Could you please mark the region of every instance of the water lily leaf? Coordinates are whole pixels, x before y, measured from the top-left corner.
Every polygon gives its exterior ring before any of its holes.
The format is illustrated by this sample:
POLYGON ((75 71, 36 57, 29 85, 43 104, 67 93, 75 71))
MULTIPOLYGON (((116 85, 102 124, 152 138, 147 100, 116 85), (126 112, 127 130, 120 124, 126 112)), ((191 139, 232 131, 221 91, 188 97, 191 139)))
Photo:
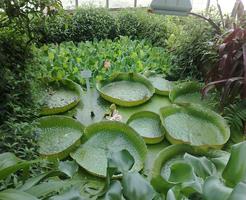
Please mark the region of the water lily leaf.
POLYGON ((196 104, 188 104, 184 106, 173 105, 165 107, 160 109, 162 123, 166 131, 166 137, 171 144, 187 143, 193 146, 206 147, 220 147, 227 142, 230 136, 230 130, 224 118, 218 114, 211 110, 196 104))
POLYGON ((153 188, 147 180, 145 180, 143 176, 136 172, 128 172, 130 173, 125 173, 122 180, 123 192, 124 196, 129 200, 150 200, 154 198, 155 194, 155 192, 153 188))
POLYGON ((196 175, 204 179, 209 176, 216 175, 217 173, 217 171, 215 165, 207 158, 205 156, 201 157, 196 157, 192 155, 186 153, 184 156, 184 160, 185 160, 192 165, 192 166, 195 171, 196 175))
POLYGON ((62 194, 49 198, 49 200, 86 200, 85 198, 81 196, 79 190, 75 188, 71 187, 73 188, 70 188, 69 190, 62 194))
POLYGON ((123 123, 119 122, 108 121, 104 121, 90 125, 85 130, 85 135, 83 143, 74 153, 71 153, 71 157, 82 167, 89 172, 97 176, 106 177, 107 167, 108 153, 113 152, 118 152, 125 149, 134 157, 134 164, 131 170, 134 171, 138 171, 142 169, 147 152, 147 148, 142 138, 130 127, 123 123))
POLYGON ((117 73, 109 79, 107 80, 98 82, 96 86, 101 96, 106 100, 121 106, 129 107, 139 105, 149 100, 153 95, 155 91, 155 90, 151 82, 144 77, 139 74, 135 73, 117 73))
POLYGON ((69 110, 78 104, 79 101, 81 100, 80 97, 82 93, 82 90, 80 86, 74 82, 68 79, 62 79, 64 80, 50 82, 45 95, 45 104, 41 110, 41 114, 44 115, 49 115, 53 114, 62 113, 69 110))
POLYGON ((108 190, 105 195, 104 200, 122 200, 122 187, 120 182, 118 181, 112 181, 112 183, 110 185, 108 190))
POLYGON ((160 75, 151 75, 149 76, 148 77, 148 78, 155 88, 155 92, 156 94, 168 96, 174 85, 173 83, 165 79, 160 75))
POLYGON ((203 188, 203 194, 206 200, 227 200, 229 197, 232 191, 232 188, 230 188, 224 185, 217 177, 211 176, 212 177, 208 177, 205 182, 203 188))
POLYGON ((223 174, 223 178, 225 179, 227 184, 233 187, 238 183, 244 180, 246 180, 246 161, 245 157, 246 147, 246 142, 241 142, 241 143, 233 145, 231 149, 231 155, 227 165, 224 170, 223 174))
POLYGON ((143 112, 138 112, 134 114, 128 119, 127 124, 133 128, 138 134, 142 136, 146 143, 147 144, 153 144, 161 142, 164 138, 164 129, 161 123, 161 121, 159 115, 153 112, 147 111, 141 111, 143 112))
POLYGON ((60 161, 59 164, 58 168, 61 172, 65 173, 68 177, 72 178, 74 174, 78 171, 79 166, 78 165, 75 161, 70 161, 66 160, 68 161, 60 161))
POLYGON ((39 149, 39 153, 43 156, 50 158, 57 158, 61 159, 67 157, 71 151, 73 151, 76 147, 80 145, 80 138, 82 137, 84 130, 84 126, 79 122, 69 117, 63 116, 46 116, 48 117, 43 117, 37 120, 39 129, 38 130, 40 135, 39 136, 38 141, 39 149))
POLYGON ((36 197, 22 191, 11 189, 7 189, 9 190, 5 190, 1 192, 0 193, 0 200, 38 200, 38 198, 36 198, 36 197))

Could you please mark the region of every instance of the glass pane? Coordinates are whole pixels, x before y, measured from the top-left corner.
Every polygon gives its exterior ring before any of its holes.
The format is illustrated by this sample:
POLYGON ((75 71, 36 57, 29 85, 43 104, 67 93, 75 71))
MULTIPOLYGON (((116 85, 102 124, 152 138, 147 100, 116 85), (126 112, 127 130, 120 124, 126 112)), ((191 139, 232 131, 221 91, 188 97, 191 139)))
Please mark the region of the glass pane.
POLYGON ((79 6, 87 5, 91 5, 99 7, 105 7, 106 3, 106 0, 79 0, 78 3, 79 1, 79 6))
POLYGON ((61 0, 62 4, 64 9, 74 9, 75 7, 75 0, 61 0))
POLYGON ((152 0, 137 0, 137 7, 149 7, 152 0))
POLYGON ((134 7, 134 0, 109 0, 109 7, 112 8, 123 8, 130 7, 134 7))

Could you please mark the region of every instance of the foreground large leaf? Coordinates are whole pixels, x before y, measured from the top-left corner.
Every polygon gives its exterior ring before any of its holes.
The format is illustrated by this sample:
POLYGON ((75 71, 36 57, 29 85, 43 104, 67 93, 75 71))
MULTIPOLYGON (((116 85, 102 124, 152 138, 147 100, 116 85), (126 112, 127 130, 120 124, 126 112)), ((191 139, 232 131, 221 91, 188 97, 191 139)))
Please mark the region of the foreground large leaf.
POLYGON ((125 197, 129 200, 152 200, 155 195, 154 189, 152 187, 148 181, 143 178, 139 173, 135 172, 131 172, 123 175, 122 185, 123 187, 123 193, 125 197))
POLYGON ((38 200, 38 198, 36 198, 36 197, 24 192, 18 190, 10 189, 8 190, 7 190, 0 192, 0 200, 38 200))
POLYGON ((34 161, 28 161, 22 160, 18 158, 12 153, 7 152, 7 153, 0 154, 0 180, 5 178, 9 176, 11 174, 21 169, 26 169, 33 163, 39 162, 38 160, 34 161))
POLYGON ((206 200, 227 200, 229 197, 232 191, 232 188, 230 188, 224 185, 217 177, 212 176, 208 178, 207 179, 204 184, 203 190, 203 194, 206 200))
POLYGON ((245 157, 246 149, 246 142, 243 142, 232 146, 230 159, 223 173, 223 178, 225 179, 227 184, 233 187, 238 183, 242 181, 246 180, 246 161, 245 157))

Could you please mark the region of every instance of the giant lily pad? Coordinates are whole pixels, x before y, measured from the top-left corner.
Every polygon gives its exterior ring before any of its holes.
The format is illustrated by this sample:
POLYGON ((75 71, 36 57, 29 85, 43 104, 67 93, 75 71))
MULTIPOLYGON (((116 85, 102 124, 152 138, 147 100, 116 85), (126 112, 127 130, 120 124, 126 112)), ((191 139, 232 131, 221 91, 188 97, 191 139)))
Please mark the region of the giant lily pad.
POLYGON ((207 177, 215 175, 221 171, 221 168, 225 168, 225 166, 229 159, 230 154, 226 152, 218 150, 202 151, 203 150, 198 151, 189 145, 185 144, 179 144, 175 145, 172 145, 162 150, 157 156, 154 162, 151 175, 151 182, 154 187, 157 191, 163 192, 167 192, 171 188, 179 184, 182 189, 182 192, 187 193, 191 193, 195 192, 200 193, 202 192, 202 183, 207 177), (220 163, 218 162, 220 159, 220 163))
POLYGON ((223 117, 211 110, 195 104, 188 104, 184 106, 171 105, 167 107, 161 108, 160 111, 162 123, 166 131, 166 137, 172 144, 183 143, 187 143, 193 146, 206 147, 220 147, 225 144, 228 140, 230 136, 230 130, 223 117))
POLYGON ((73 153, 71 153, 71 156, 79 165, 92 174, 102 177, 106 177, 107 164, 107 160, 108 154, 112 152, 116 152, 120 151, 124 149, 128 150, 133 157, 135 162, 130 171, 138 171, 142 169, 147 152, 147 148, 145 144, 143 139, 130 127, 123 123, 119 122, 108 121, 104 121, 90 125, 85 130, 85 135, 82 146, 73 153))
POLYGON ((201 86, 199 83, 195 82, 187 82, 176 85, 173 89, 172 89, 169 95, 171 102, 176 103, 196 103, 200 104, 203 103, 202 98, 200 91, 201 90, 201 86))
POLYGON ((164 129, 161 123, 161 121, 159 115, 153 112, 147 111, 144 111, 133 114, 129 119, 128 118, 127 124, 133 128, 137 133, 142 136, 147 144, 153 144, 161 142, 164 138, 164 129))
POLYGON ((118 73, 110 78, 109 80, 102 81, 97 83, 97 89, 102 97, 107 100, 118 105, 129 107, 139 105, 147 101, 151 98, 154 93, 155 90, 151 82, 144 77, 138 74, 134 73, 118 73))
POLYGON ((161 95, 168 96, 173 87, 173 83, 165 79, 160 75, 150 75, 148 78, 155 88, 155 93, 161 95))
POLYGON ((51 158, 59 158, 61 159, 66 157, 75 148, 81 144, 80 139, 84 131, 84 126, 79 122, 69 117, 63 116, 46 116, 48 117, 43 117, 39 119, 38 118, 39 127, 38 132, 39 130, 39 137, 38 141, 39 149, 39 153, 43 156, 51 158))
POLYGON ((41 110, 41 114, 44 115, 48 115, 53 114, 62 113, 72 108, 77 105, 77 104, 80 100, 80 97, 82 90, 80 86, 72 81, 67 79, 63 79, 65 80, 55 81, 51 82, 46 90, 44 106, 41 110))

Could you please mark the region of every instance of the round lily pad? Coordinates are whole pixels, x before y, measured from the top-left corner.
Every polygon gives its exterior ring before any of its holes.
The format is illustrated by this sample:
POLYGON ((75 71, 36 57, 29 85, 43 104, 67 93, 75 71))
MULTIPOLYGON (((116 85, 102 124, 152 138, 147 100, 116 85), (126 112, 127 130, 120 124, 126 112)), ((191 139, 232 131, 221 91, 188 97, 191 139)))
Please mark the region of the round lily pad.
POLYGON ((162 192, 166 191, 176 185, 182 184, 183 189, 202 190, 201 183, 202 185, 201 179, 205 179, 210 176, 214 175, 216 173, 221 173, 225 167, 229 159, 230 154, 227 152, 219 150, 213 150, 205 151, 196 149, 187 144, 175 144, 177 145, 172 145, 165 148, 159 152, 155 159, 154 164, 152 168, 151 175, 151 182, 153 186, 157 191, 162 192))
POLYGON ((188 104, 184 106, 171 105, 167 107, 161 108, 160 112, 162 123, 166 131, 166 137, 172 144, 181 143, 187 143, 193 146, 206 147, 220 147, 225 144, 228 140, 230 136, 230 130, 224 118, 218 114, 211 110, 203 107, 197 104, 188 104))
POLYGON ((49 115, 53 114, 62 113, 76 106, 77 104, 80 100, 80 96, 82 92, 82 90, 80 86, 74 82, 70 80, 66 79, 58 81, 53 81, 48 84, 48 87, 45 92, 45 96, 44 105, 42 109, 41 110, 41 114, 44 115, 49 115))
POLYGON ((200 84, 196 82, 187 82, 176 85, 173 89, 172 89, 169 95, 171 102, 176 103, 196 103, 200 104, 202 101, 202 97, 200 92, 201 88, 202 88, 200 84))
POLYGON ((155 88, 155 93, 161 95, 168 96, 173 87, 173 83, 165 79, 160 75, 152 75, 148 77, 148 78, 155 88))
POLYGON ((144 141, 148 144, 153 144, 161 142, 164 138, 164 129, 161 123, 161 121, 159 115, 153 112, 147 111, 143 111, 134 114, 128 119, 127 124, 134 129, 137 133, 143 137, 144 141))
POLYGON ((141 136, 136 133, 132 128, 125 124, 120 122, 110 121, 104 121, 102 122, 96 123, 89 126, 85 129, 85 136, 83 140, 83 144, 75 152, 71 153, 71 157, 83 168, 92 174, 98 176, 102 177, 106 177, 107 163, 107 159, 109 154, 113 152, 117 152, 124 149, 128 150, 133 157, 135 162, 130 171, 140 171, 143 167, 147 152, 147 148, 141 136))
POLYGON ((83 134, 84 130, 84 126, 79 122, 70 117, 62 116, 46 116, 48 117, 43 117, 37 120, 38 124, 38 129, 39 139, 38 137, 39 153, 43 156, 53 158, 59 158, 61 159, 67 157, 71 151, 81 144, 81 140, 80 139, 83 134))
POLYGON ((151 98, 154 93, 155 90, 151 82, 144 77, 139 74, 135 73, 118 73, 110 78, 109 80, 102 81, 97 83, 97 89, 102 97, 108 101, 122 106, 129 107, 139 105, 147 101, 151 98))

